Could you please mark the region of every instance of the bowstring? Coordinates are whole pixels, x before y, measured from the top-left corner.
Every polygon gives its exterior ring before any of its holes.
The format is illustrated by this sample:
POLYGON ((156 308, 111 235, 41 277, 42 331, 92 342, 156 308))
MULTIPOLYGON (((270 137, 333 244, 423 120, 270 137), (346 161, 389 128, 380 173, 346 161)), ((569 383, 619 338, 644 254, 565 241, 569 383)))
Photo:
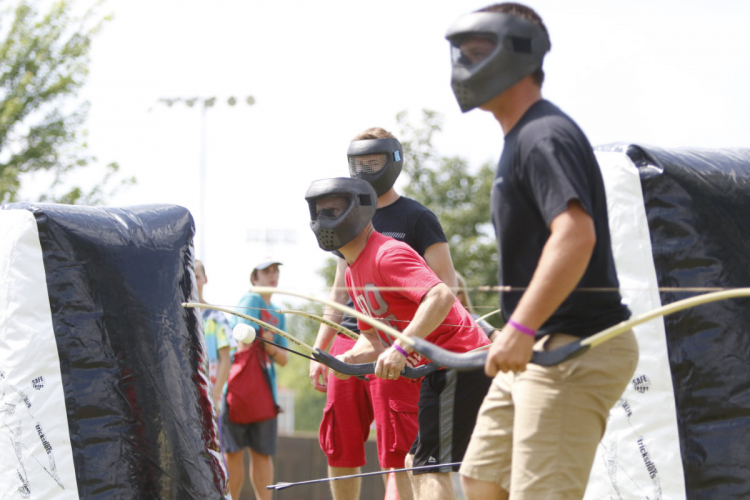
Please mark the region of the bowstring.
POLYGON ((265 343, 285 350, 303 357, 313 361, 318 361, 314 359, 314 358, 287 347, 282 346, 271 341, 269 341, 258 336, 257 335, 255 339, 265 343))

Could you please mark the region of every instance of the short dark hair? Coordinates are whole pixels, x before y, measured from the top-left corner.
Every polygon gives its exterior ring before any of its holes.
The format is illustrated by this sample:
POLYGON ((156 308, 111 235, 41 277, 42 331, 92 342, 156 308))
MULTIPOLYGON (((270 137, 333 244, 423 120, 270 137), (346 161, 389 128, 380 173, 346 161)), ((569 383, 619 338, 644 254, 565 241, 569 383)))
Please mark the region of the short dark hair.
POLYGON ((372 127, 356 135, 352 140, 354 141, 365 140, 369 140, 391 138, 396 138, 391 132, 379 127, 372 127))
MULTIPOLYGON (((549 33, 541 18, 536 11, 522 4, 511 2, 505 2, 488 6, 478 10, 477 12, 492 12, 505 14, 515 16, 529 21, 538 26, 542 29, 549 40, 549 33)), ((541 87, 544 81, 545 75, 541 65, 531 75, 535 83, 541 87)), ((551 41, 550 46, 551 49, 551 41)))

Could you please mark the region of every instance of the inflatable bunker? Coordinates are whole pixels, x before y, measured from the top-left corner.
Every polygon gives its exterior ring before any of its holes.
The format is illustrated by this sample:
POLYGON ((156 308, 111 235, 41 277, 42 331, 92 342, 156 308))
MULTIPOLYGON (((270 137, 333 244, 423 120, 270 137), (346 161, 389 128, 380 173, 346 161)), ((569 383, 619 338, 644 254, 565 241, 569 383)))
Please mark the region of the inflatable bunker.
POLYGON ((205 351, 201 324, 196 310, 183 309, 180 303, 194 299, 193 219, 187 210, 178 206, 156 205, 116 209, 43 204, 9 204, 0 209, 0 448, 0 496, 4 499, 223 499, 226 482, 204 369, 205 351))
MULTIPOLYGON (((635 328, 641 357, 633 381, 610 413, 607 431, 597 453, 585 499, 741 500, 750 498, 750 299, 740 298, 702 305, 651 321, 635 328)), ((750 287, 750 149, 661 149, 622 144, 597 147, 597 155, 605 181, 614 254, 623 297, 635 316, 667 304, 719 288, 750 287)))

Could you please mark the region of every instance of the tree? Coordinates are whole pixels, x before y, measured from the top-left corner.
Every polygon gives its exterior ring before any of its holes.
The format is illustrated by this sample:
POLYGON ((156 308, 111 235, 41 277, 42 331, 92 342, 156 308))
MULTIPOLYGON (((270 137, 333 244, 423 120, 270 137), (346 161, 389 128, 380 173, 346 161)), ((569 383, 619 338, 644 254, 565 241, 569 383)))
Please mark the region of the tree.
POLYGON ((42 14, 32 0, 19 0, 13 8, 6 7, 0 22, 0 144, 0 203, 18 201, 23 180, 41 172, 48 172, 52 179, 46 192, 40 196, 40 201, 96 204, 119 187, 133 183, 134 179, 127 179, 110 188, 118 169, 117 163, 107 164, 104 178, 88 191, 78 187, 65 187, 66 176, 73 171, 95 163, 96 158, 88 154, 83 127, 87 113, 87 103, 74 104, 76 95, 86 81, 92 39, 110 18, 97 15, 98 3, 79 16, 73 14, 73 0, 60 0, 42 14))
MULTIPOLYGON (((399 113, 396 119, 400 129, 398 137, 403 146, 405 159, 403 172, 409 179, 404 190, 405 195, 418 201, 433 211, 440 221, 448 240, 455 269, 465 278, 469 288, 497 285, 497 247, 490 218, 490 194, 494 176, 494 166, 489 162, 482 164, 474 174, 465 159, 457 156, 443 156, 438 153, 433 143, 435 135, 441 131, 442 117, 434 111, 423 110, 421 122, 417 125, 411 123, 406 112, 399 113)), ((497 308, 499 299, 496 293, 480 292, 475 290, 469 292, 478 314, 485 314, 497 308)), ((499 327, 502 323, 497 315, 488 320, 499 327)))

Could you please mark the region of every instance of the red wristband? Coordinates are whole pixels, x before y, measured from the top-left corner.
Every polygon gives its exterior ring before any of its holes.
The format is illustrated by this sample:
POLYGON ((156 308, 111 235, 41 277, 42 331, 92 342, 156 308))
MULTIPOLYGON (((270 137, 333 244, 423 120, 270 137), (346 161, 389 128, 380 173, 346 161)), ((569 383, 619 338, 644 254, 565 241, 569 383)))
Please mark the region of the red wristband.
POLYGON ((517 330, 527 335, 534 336, 536 335, 536 331, 522 325, 516 322, 511 319, 509 319, 507 323, 512 326, 517 330))
POLYGON ((409 354, 402 348, 398 345, 394 343, 391 347, 392 347, 403 355, 403 356, 408 358, 409 354))

